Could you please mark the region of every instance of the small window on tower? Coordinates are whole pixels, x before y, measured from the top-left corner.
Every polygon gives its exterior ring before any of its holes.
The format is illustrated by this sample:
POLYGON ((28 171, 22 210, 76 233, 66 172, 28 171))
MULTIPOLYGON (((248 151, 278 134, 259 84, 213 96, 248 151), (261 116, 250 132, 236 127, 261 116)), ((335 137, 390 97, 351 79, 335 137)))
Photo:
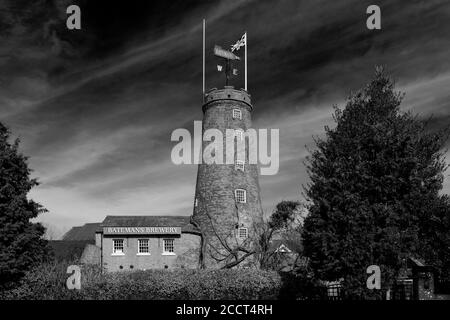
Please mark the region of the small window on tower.
POLYGON ((240 109, 233 109, 233 119, 240 119, 241 121, 242 117, 242 113, 240 109))
POLYGON ((245 167, 245 162, 241 160, 236 160, 235 165, 235 170, 239 170, 244 171, 245 167))
POLYGON ((246 239, 248 236, 248 229, 244 227, 242 227, 238 229, 238 237, 241 239, 246 239))
POLYGON ((236 189, 235 192, 235 196, 236 202, 241 203, 246 203, 246 190, 242 189, 236 189))
POLYGON ((198 199, 196 198, 194 202, 194 207, 197 207, 198 205, 198 199))

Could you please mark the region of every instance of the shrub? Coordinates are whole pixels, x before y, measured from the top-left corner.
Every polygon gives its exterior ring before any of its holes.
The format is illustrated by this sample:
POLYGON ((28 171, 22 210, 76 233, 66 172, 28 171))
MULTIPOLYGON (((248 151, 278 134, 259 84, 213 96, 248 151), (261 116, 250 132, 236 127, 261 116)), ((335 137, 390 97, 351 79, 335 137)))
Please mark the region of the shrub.
POLYGON ((165 299, 184 300, 215 299, 230 300, 259 299, 277 299, 281 285, 281 277, 275 272, 245 269, 237 270, 227 270, 157 270, 126 272, 105 274, 100 281, 92 282, 80 292, 85 299, 116 299, 120 300, 129 299, 165 299))
POLYGON ((282 287, 279 295, 279 299, 300 300, 319 300, 326 299, 326 287, 313 277, 311 273, 301 269, 294 272, 284 272, 280 273, 282 281, 282 287))
POLYGON ((7 291, 0 292, 0 299, 35 299, 39 300, 58 299, 70 299, 70 296, 74 294, 65 288, 65 282, 68 277, 65 272, 68 264, 64 263, 64 264, 54 262, 50 263, 42 264, 26 273, 15 288, 7 291))
POLYGON ((158 300, 169 299, 186 300, 215 299, 232 300, 259 299, 276 299, 279 295, 282 283, 280 275, 276 272, 250 269, 204 270, 158 270, 134 271, 102 274, 100 268, 95 266, 82 266, 81 290, 69 290, 64 286, 69 275, 65 273, 69 264, 60 262, 43 265, 28 272, 17 288, 0 294, 0 299, 31 299, 35 300, 72 299, 86 299, 90 300, 105 299, 125 300, 129 299, 138 300, 143 299, 158 300))

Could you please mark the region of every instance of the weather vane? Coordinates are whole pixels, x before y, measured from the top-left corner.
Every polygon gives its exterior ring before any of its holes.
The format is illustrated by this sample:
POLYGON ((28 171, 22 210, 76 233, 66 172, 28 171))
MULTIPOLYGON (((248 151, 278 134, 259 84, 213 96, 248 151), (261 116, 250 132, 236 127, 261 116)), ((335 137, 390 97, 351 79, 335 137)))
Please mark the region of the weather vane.
MULTIPOLYGON (((243 45, 246 49, 246 42, 247 34, 245 33, 235 44, 231 46, 231 51, 226 50, 217 45, 214 48, 214 55, 224 59, 225 66, 225 70, 223 70, 223 65, 217 64, 217 68, 219 72, 225 72, 226 80, 226 86, 228 86, 230 78, 238 75, 238 70, 235 68, 233 68, 232 62, 241 59, 232 52, 239 50, 243 45)), ((247 83, 246 70, 245 71, 245 90, 247 87, 247 83)), ((247 68, 246 57, 245 58, 245 69, 247 68)), ((246 50, 245 51, 245 57, 246 55, 246 50)))
POLYGON ((225 70, 223 65, 219 64, 217 66, 217 70, 220 72, 224 72, 225 74, 226 80, 226 84, 224 85, 228 86, 229 84, 230 78, 233 76, 237 76, 239 71, 235 68, 233 68, 233 64, 232 66, 233 61, 240 60, 240 58, 236 55, 230 51, 224 49, 217 45, 214 48, 214 55, 218 57, 222 58, 225 65, 225 70))
MULTIPOLYGON (((237 60, 242 60, 233 52, 238 50, 242 47, 246 48, 245 49, 244 54, 244 79, 245 83, 244 88, 247 92, 247 49, 248 45, 247 32, 245 32, 239 40, 235 44, 231 46, 231 50, 227 50, 215 44, 214 51, 214 55, 222 59, 224 64, 225 65, 219 64, 217 66, 217 71, 225 73, 226 81, 226 85, 228 86, 232 76, 238 76, 238 69, 233 67, 233 62, 237 60)), ((205 90, 206 86, 205 81, 205 55, 206 33, 206 21, 207 20, 203 19, 203 99, 205 99, 205 90)))

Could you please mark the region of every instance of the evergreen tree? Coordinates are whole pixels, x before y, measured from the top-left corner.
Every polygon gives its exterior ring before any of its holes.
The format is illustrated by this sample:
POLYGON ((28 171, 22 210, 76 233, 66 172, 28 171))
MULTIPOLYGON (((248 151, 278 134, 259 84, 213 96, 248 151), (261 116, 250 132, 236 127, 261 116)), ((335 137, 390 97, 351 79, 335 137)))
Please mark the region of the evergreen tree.
POLYGON ((38 184, 36 180, 30 178, 31 171, 28 167, 26 157, 18 152, 19 139, 10 144, 10 131, 0 122, 0 290, 13 285, 26 271, 47 257, 48 251, 47 243, 42 237, 46 230, 40 223, 33 223, 29 220, 46 211, 41 205, 27 198, 27 193, 38 184))
POLYGON ((305 221, 303 233, 304 250, 317 277, 323 280, 337 280, 343 278, 344 291, 351 297, 367 297, 375 294, 366 289, 366 268, 373 264, 380 265, 382 274, 382 284, 385 288, 390 287, 409 256, 422 259, 444 270, 450 268, 450 203, 448 195, 440 195, 446 166, 442 149, 448 137, 448 129, 430 133, 425 123, 409 112, 404 113, 399 110, 403 95, 394 91, 394 83, 381 68, 377 68, 374 79, 363 89, 349 97, 344 111, 336 107, 333 117, 337 125, 334 129, 326 128, 326 139, 316 139, 317 149, 307 158, 307 167, 311 182, 304 190, 311 201, 310 212, 305 221))

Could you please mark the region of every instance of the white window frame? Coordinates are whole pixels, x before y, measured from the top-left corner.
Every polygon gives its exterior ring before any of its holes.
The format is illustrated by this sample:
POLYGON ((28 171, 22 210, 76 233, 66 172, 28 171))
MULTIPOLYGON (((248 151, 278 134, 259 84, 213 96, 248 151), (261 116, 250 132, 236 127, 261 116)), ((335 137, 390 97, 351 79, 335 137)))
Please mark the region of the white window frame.
POLYGON ((125 244, 125 240, 122 238, 117 238, 112 240, 113 244, 113 250, 112 255, 118 256, 122 256, 126 254, 124 252, 125 244), (121 245, 122 249, 121 250, 115 249, 119 247, 118 244, 116 247, 116 243, 117 243, 120 242, 123 244, 121 245))
POLYGON ((237 119, 242 120, 242 111, 239 109, 233 109, 232 111, 232 115, 233 119, 237 119))
POLYGON ((241 170, 243 173, 245 170, 245 161, 241 160, 236 160, 235 163, 235 170, 241 170))
POLYGON ((166 238, 164 239, 163 240, 163 251, 162 255, 176 255, 174 251, 175 247, 175 243, 174 238, 166 238), (166 251, 166 242, 172 242, 172 251, 166 251))
POLYGON ((142 239, 138 239, 138 250, 137 255, 150 255, 150 239, 146 238, 140 238, 142 239), (147 249, 147 251, 141 251, 141 247, 146 247, 147 249), (147 243, 146 246, 144 245, 141 246, 142 243, 146 243, 145 242, 147 243))
POLYGON ((247 203, 246 190, 244 189, 236 189, 235 192, 235 201, 238 203, 247 203))
POLYGON ((338 282, 333 282, 327 285, 327 296, 331 299, 338 300, 342 299, 342 284, 338 282))
POLYGON ((238 238, 240 239, 244 239, 248 238, 248 228, 244 227, 240 227, 239 229, 238 227, 238 238), (244 234, 241 233, 243 232, 244 234))

